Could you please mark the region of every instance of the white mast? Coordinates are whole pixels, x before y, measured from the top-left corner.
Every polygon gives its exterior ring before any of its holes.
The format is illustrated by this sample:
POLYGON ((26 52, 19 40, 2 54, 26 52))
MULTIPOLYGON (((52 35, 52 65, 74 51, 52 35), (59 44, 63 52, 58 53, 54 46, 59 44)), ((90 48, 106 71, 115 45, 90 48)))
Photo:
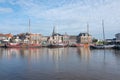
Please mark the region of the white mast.
POLYGON ((103 32, 103 39, 105 42, 105 36, 104 25, 104 20, 102 20, 102 24, 103 32))
POLYGON ((87 22, 87 32, 89 35, 89 24, 87 22))
POLYGON ((89 25, 87 21, 87 32, 88 38, 87 36, 88 43, 88 45, 90 41, 89 40, 89 25))
POLYGON ((30 28, 31 24, 30 23, 30 18, 29 21, 29 33, 31 33, 30 28))

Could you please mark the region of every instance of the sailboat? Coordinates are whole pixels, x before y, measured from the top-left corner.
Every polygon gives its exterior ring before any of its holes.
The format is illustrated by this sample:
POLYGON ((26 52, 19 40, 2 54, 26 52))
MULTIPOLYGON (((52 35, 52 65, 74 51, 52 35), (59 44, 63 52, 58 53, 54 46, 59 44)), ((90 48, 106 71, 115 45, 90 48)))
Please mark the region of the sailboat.
POLYGON ((111 49, 115 47, 115 45, 106 45, 105 42, 105 35, 104 24, 104 20, 102 20, 102 24, 103 32, 103 42, 104 40, 103 45, 93 45, 89 47, 92 49, 111 49))
MULTIPOLYGON (((9 43, 5 44, 5 47, 8 48, 38 48, 42 46, 41 44, 33 43, 32 44, 30 39, 29 41, 31 42, 27 43, 23 43, 25 42, 19 43, 9 43)), ((29 20, 29 37, 31 33, 30 30, 30 18, 29 20)))

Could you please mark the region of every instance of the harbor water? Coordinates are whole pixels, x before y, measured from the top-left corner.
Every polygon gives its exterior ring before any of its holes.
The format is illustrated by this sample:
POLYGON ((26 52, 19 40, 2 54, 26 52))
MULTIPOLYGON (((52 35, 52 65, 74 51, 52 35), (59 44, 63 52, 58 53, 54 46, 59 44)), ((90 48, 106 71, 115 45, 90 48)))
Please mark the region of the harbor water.
POLYGON ((99 50, 91 50, 88 48, 82 48, 78 47, 80 48, 33 48, 29 49, 11 48, 0 48, 0 80, 120 80, 120 50, 114 50, 110 49, 104 50, 103 49, 99 50))

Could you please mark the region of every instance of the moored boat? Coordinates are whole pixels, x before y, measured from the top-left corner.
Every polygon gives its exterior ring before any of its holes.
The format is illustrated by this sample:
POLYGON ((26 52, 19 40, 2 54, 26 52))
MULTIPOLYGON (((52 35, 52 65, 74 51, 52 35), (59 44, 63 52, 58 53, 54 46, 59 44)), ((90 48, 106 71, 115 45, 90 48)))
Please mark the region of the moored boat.
POLYGON ((114 45, 91 45, 90 48, 93 49, 112 49, 116 46, 114 45))
POLYGON ((38 48, 42 46, 39 44, 31 44, 19 43, 9 43, 4 46, 7 48, 38 48))
POLYGON ((61 43, 57 44, 50 44, 46 47, 52 48, 56 48, 67 47, 69 45, 66 44, 61 43))
POLYGON ((78 44, 78 43, 74 45, 77 47, 83 47, 85 45, 83 44, 78 44))
POLYGON ((70 47, 88 47, 92 45, 93 46, 95 44, 82 44, 80 43, 78 44, 79 43, 70 45, 70 47))

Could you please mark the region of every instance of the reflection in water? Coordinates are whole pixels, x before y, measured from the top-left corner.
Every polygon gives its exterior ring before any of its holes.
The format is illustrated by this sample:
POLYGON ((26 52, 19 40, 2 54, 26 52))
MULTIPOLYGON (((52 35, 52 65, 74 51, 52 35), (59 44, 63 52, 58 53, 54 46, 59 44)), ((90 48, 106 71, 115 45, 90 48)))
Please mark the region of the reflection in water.
POLYGON ((60 62, 61 62, 63 58, 65 60, 67 57, 68 52, 68 48, 54 48, 52 49, 48 49, 48 52, 47 52, 49 56, 49 59, 52 59, 55 65, 55 68, 58 73, 59 70, 60 62))
POLYGON ((117 63, 119 63, 120 61, 120 50, 117 50, 113 51, 114 54, 115 55, 117 63))
POLYGON ((9 59, 11 59, 15 57, 17 58, 21 57, 22 58, 28 58, 28 60, 33 59, 39 59, 40 58, 40 54, 38 53, 42 53, 41 50, 42 49, 21 49, 17 48, 19 49, 15 48, 10 48, 6 49, 2 48, 0 51, 1 55, 1 57, 9 59))
POLYGON ((86 47, 78 47, 77 50, 78 54, 79 54, 81 59, 87 61, 88 62, 91 55, 90 56, 91 52, 90 54, 90 48, 86 47))
POLYGON ((53 57, 51 58, 55 59, 55 61, 59 59, 64 55, 64 57, 68 56, 66 55, 68 52, 68 48, 59 48, 49 49, 45 48, 39 49, 31 48, 33 49, 21 49, 17 48, 19 49, 15 48, 7 48, 9 49, 0 48, 0 55, 1 59, 3 57, 12 58, 13 57, 20 58, 18 57, 26 58, 27 57, 31 59, 39 59, 39 58, 44 56, 44 53, 45 55, 47 51, 47 56, 48 54, 49 58, 53 57))
POLYGON ((22 48, 24 49, 16 48, 10 48, 6 49, 2 48, 0 50, 0 58, 5 58, 9 60, 14 58, 19 59, 23 59, 27 60, 28 65, 29 64, 33 62, 34 63, 35 62, 39 62, 39 61, 44 59, 44 61, 52 61, 54 63, 56 71, 60 70, 59 69, 60 64, 59 66, 59 64, 62 59, 64 59, 65 60, 67 56, 68 52, 68 48, 55 48, 51 49, 47 48, 38 49, 36 48, 26 49, 22 48))
POLYGON ((0 48, 0 80, 114 80, 120 80, 120 50, 114 51, 116 50, 91 50, 88 48, 78 47, 80 48, 45 48, 35 49, 37 48, 31 49, 23 49, 11 48, 3 49, 5 48, 0 48))

